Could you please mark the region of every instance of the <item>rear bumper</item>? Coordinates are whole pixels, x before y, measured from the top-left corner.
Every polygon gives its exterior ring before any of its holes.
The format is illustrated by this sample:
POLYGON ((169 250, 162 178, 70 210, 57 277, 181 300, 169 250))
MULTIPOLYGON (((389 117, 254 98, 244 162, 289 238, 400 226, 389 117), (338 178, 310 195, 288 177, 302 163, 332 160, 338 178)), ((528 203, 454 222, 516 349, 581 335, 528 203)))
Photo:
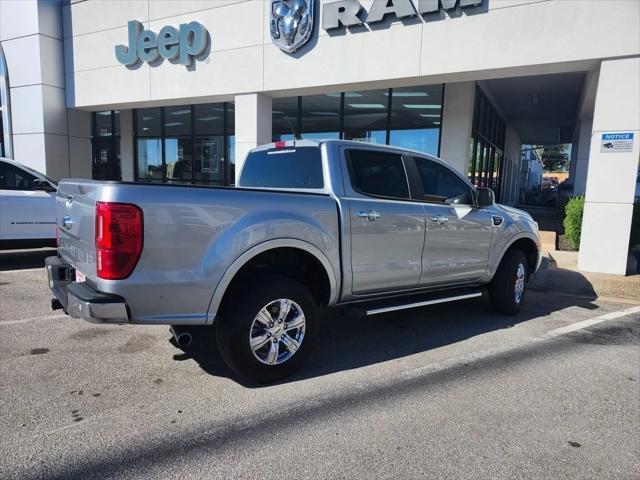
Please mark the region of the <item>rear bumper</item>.
POLYGON ((129 323, 128 309, 124 298, 116 295, 99 292, 86 283, 75 283, 75 269, 58 256, 53 256, 45 259, 45 267, 47 272, 49 287, 55 298, 66 313, 75 318, 81 318, 92 323, 129 323))

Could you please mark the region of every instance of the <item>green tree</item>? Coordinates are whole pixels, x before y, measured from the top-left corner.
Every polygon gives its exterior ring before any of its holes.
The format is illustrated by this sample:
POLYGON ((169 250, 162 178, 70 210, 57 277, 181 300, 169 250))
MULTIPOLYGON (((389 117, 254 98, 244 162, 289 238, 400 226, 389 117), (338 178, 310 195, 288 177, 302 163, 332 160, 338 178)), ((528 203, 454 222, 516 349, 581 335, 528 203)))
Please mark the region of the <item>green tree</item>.
POLYGON ((536 150, 540 156, 542 160, 545 172, 554 172, 565 171, 569 168, 571 145, 569 144, 558 144, 560 145, 541 146, 537 146, 536 150))

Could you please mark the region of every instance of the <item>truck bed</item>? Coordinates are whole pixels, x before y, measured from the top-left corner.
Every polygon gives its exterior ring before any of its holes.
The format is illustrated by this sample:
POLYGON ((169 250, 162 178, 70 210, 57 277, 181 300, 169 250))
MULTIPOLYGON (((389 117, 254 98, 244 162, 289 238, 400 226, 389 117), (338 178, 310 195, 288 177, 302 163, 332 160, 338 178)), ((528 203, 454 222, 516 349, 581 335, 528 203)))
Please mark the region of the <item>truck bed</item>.
POLYGON ((240 255, 262 242, 280 238, 289 238, 308 243, 321 251, 327 258, 336 272, 340 271, 337 204, 330 195, 322 194, 222 187, 201 187, 114 182, 104 182, 70 179, 60 182, 56 203, 58 222, 69 226, 59 228, 59 255, 85 277, 86 281, 102 292, 119 295, 126 292, 132 323, 200 324, 211 323, 216 312, 209 312, 209 305, 214 291, 223 274, 240 255), (127 279, 114 281, 97 278, 95 261, 95 202, 133 203, 143 211, 144 247, 133 273, 127 279))

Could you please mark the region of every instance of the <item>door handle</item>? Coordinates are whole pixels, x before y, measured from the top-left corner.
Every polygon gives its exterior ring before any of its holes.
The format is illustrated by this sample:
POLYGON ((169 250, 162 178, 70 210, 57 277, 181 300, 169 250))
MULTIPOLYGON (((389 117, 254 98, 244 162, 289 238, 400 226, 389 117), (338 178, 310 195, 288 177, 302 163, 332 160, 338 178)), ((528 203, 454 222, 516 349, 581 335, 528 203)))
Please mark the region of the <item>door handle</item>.
POLYGON ((437 223, 441 225, 448 222, 448 217, 441 215, 437 216, 433 216, 429 219, 432 219, 430 220, 437 223))
POLYGON ((380 215, 380 214, 374 210, 370 210, 366 212, 364 211, 359 211, 357 212, 357 216, 361 218, 366 218, 370 221, 374 221, 381 216, 380 215))

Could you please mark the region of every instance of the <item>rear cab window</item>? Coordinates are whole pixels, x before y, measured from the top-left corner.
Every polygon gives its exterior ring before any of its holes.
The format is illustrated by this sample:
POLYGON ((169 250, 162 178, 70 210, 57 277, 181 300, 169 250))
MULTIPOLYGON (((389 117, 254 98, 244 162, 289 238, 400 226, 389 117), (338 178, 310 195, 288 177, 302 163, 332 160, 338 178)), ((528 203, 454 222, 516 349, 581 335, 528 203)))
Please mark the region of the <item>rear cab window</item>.
POLYGON ((239 186, 248 188, 301 189, 307 189, 320 190, 324 188, 323 167, 321 149, 315 146, 307 146, 299 147, 291 146, 287 147, 255 151, 249 154, 242 169, 239 186))

